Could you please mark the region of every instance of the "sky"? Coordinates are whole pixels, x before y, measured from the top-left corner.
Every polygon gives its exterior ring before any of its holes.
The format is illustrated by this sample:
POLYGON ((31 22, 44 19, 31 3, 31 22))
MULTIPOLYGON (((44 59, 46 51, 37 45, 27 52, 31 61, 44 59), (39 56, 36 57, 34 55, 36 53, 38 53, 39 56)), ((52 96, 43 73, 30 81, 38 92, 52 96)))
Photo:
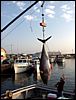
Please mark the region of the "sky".
MULTIPOLYGON (((44 3, 43 10, 44 16, 44 20, 46 24, 45 31, 44 30, 45 35, 45 39, 50 36, 52 36, 50 40, 47 41, 46 46, 47 50, 51 52, 55 52, 59 51, 63 54, 68 53, 75 53, 75 1, 45 1, 44 3)), ((24 53, 29 54, 39 52, 41 52, 42 48, 42 43, 36 39, 39 38, 43 38, 42 26, 41 28, 40 23, 42 20, 42 6, 41 8, 42 1, 40 1, 30 9, 13 23, 5 30, 1 33, 1 47, 5 49, 7 52, 8 53, 24 53)), ((32 4, 36 1, 1 1, 1 29, 5 26, 18 15, 32 4)))

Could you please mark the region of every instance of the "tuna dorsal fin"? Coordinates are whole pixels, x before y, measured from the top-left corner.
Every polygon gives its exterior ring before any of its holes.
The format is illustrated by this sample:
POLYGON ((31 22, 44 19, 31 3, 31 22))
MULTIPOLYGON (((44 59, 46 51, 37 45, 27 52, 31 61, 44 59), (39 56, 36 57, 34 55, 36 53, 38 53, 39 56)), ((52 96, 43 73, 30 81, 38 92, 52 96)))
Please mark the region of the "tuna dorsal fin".
POLYGON ((37 39, 43 43, 44 43, 52 37, 51 35, 49 38, 48 36, 48 38, 43 40, 38 38, 37 39))

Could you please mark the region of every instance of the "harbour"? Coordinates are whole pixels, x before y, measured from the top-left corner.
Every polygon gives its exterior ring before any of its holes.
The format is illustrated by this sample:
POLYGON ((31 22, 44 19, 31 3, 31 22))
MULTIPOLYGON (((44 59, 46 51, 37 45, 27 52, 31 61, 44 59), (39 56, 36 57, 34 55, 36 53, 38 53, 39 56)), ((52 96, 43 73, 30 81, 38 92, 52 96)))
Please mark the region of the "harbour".
MULTIPOLYGON (((64 91, 73 92, 75 88, 75 59, 66 59, 65 63, 60 65, 53 63, 53 68, 51 76, 49 81, 48 82, 47 86, 51 88, 52 87, 54 89, 56 89, 54 85, 55 85, 60 78, 63 72, 66 78, 65 86, 64 87, 64 91)), ((25 73, 15 74, 16 73, 9 74, 11 73, 7 74, 2 74, 1 77, 1 94, 5 93, 7 89, 8 90, 12 90, 25 86, 31 85, 37 82, 38 82, 38 83, 43 85, 43 81, 42 83, 41 78, 40 80, 36 80, 36 79, 35 75, 31 72, 32 73, 27 73, 23 72, 25 73)))

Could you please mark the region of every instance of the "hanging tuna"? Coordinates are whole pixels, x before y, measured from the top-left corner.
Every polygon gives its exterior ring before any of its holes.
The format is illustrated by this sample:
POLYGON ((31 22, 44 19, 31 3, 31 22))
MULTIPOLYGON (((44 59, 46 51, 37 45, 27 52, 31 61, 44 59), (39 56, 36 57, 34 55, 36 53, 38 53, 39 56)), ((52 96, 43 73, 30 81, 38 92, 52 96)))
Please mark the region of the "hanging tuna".
POLYGON ((47 83, 50 78, 51 72, 51 68, 49 60, 49 57, 47 52, 45 48, 45 43, 49 38, 50 40, 51 36, 48 38, 43 40, 38 38, 38 40, 42 42, 43 44, 42 52, 41 53, 40 66, 40 75, 42 80, 44 84, 48 84, 47 83))

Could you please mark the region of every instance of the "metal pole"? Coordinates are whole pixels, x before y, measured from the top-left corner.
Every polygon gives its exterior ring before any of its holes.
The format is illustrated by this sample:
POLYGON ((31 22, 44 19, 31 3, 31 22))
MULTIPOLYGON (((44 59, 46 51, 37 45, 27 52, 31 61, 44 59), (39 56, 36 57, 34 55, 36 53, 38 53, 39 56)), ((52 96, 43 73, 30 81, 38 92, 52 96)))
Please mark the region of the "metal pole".
POLYGON ((0 31, 2 32, 9 26, 22 15, 27 11, 33 6, 37 3, 39 2, 37 1, 35 2, 25 10, 16 17, 9 23, 0 31))

